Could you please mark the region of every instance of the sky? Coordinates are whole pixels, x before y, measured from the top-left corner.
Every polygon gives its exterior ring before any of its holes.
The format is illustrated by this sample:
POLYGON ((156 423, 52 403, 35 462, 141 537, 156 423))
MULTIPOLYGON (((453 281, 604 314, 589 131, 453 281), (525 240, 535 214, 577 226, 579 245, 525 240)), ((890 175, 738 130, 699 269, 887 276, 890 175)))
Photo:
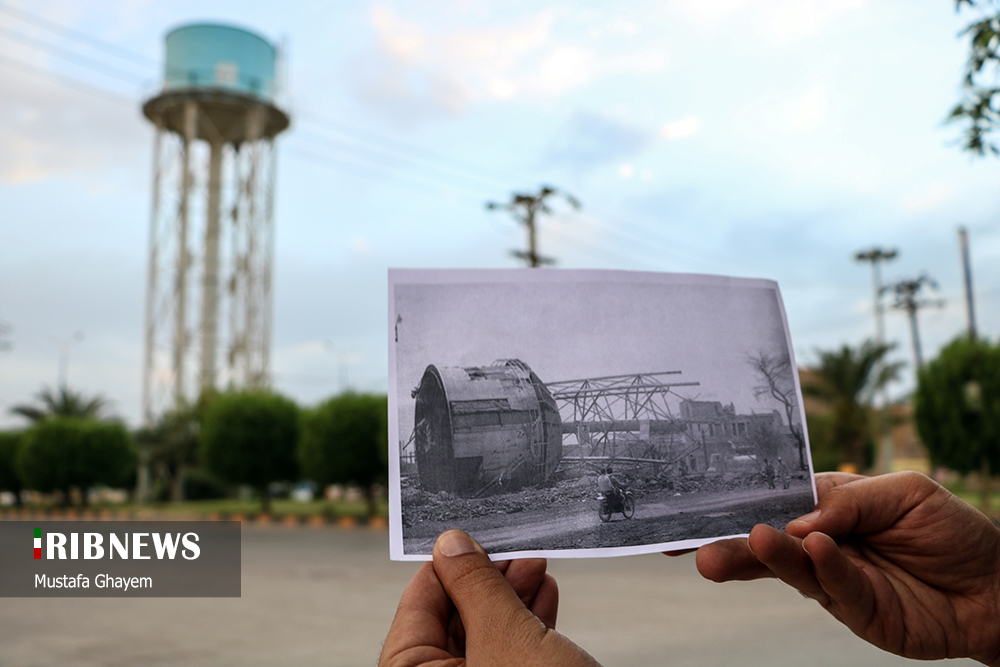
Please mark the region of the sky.
MULTIPOLYGON (((286 86, 278 102, 292 117, 291 127, 277 139, 272 377, 275 389, 309 406, 343 390, 387 391, 386 273, 389 267, 504 268, 519 266, 509 250, 525 247, 525 232, 508 214, 483 207, 548 183, 580 199, 581 211, 559 204, 540 224, 540 250, 564 267, 703 273, 774 279, 781 287, 797 363, 808 366, 820 351, 859 343, 874 335, 871 267, 853 261, 854 252, 876 246, 899 249, 899 257, 883 267, 886 282, 930 274, 945 305, 920 310, 919 329, 926 359, 967 327, 957 227, 969 228, 978 330, 994 340, 1000 331, 1000 162, 961 151, 959 127, 943 122, 959 97, 966 46, 958 33, 976 14, 955 11, 953 0, 664 0, 628 3, 437 0, 368 3, 103 0, 0 1, 0 328, 0 428, 23 424, 9 410, 57 381, 63 367, 71 388, 109 398, 112 411, 134 426, 140 425, 144 292, 152 193, 153 129, 139 108, 160 89, 164 33, 188 22, 237 24, 283 46, 286 86)), ((913 389, 911 338, 903 312, 886 312, 886 337, 899 345, 892 356, 911 365, 891 390, 899 398, 913 389)))

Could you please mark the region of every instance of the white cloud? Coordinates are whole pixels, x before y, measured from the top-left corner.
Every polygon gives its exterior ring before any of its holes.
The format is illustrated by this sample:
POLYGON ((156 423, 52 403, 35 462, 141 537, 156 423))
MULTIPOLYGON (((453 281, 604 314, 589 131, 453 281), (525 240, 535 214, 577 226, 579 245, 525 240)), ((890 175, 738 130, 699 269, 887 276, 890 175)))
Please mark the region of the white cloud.
POLYGON ((747 0, 715 0, 711 1, 701 0, 678 0, 676 6, 682 14, 705 26, 714 26, 731 18, 741 12, 747 4, 747 0))
MULTIPOLYGON (((554 98, 584 86, 600 76, 624 74, 644 74, 662 69, 668 60, 662 48, 610 54, 556 37, 553 28, 559 14, 552 7, 514 23, 499 26, 434 30, 414 21, 405 20, 385 5, 371 10, 371 21, 377 35, 377 53, 363 60, 353 73, 357 92, 367 102, 389 107, 412 118, 415 113, 437 111, 460 113, 471 104, 485 100, 538 99, 554 98)), ((609 30, 622 35, 632 34, 638 27, 628 21, 616 20, 609 23, 609 30)))
POLYGON ((371 253, 371 248, 368 242, 364 238, 356 237, 351 240, 351 248, 356 254, 363 255, 367 255, 371 253))
POLYGON ((668 122, 661 126, 659 133, 662 138, 669 140, 674 140, 684 138, 693 135, 699 131, 701 127, 701 120, 697 117, 691 116, 668 122))
POLYGON ((632 164, 625 163, 619 166, 618 171, 619 175, 623 178, 629 178, 634 175, 635 170, 632 164))
POLYGON ((13 183, 35 182, 60 174, 75 173, 90 177, 103 167, 118 167, 136 163, 137 156, 141 158, 151 144, 149 132, 144 130, 135 109, 131 109, 8 69, 0 68, 0 118, 0 182, 13 183))
POLYGON ((761 26, 765 35, 779 42, 785 42, 805 38, 818 32, 840 15, 850 10, 859 8, 864 5, 866 0, 784 0, 765 4, 767 9, 761 16, 761 26))
POLYGON ((867 0, 770 0, 752 3, 747 0, 679 0, 675 5, 681 14, 705 27, 715 27, 732 20, 739 21, 769 42, 779 44, 806 38, 817 33, 845 12, 862 7, 867 0))
POLYGON ((377 32, 379 44, 388 53, 403 64, 411 64, 415 63, 419 54, 426 47, 426 40, 423 30, 418 26, 406 23, 391 10, 382 6, 375 6, 370 13, 371 21, 377 32))
POLYGON ((608 26, 608 30, 610 33, 624 36, 634 36, 638 31, 639 27, 637 23, 633 21, 619 17, 612 20, 608 26))

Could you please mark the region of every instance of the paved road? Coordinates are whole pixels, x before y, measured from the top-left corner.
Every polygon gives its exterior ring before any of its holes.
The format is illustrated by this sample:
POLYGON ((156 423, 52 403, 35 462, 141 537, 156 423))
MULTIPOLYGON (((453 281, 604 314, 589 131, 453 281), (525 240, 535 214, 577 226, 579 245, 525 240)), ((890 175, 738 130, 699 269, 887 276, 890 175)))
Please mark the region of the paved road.
MULTIPOLYGON (((0 599, 0 667, 190 666, 194 667, 373 666, 399 596, 417 564, 388 562, 387 532, 377 531, 245 526, 243 530, 243 598, 237 599, 0 599)), ((657 554, 627 558, 549 561, 561 589, 560 629, 609 667, 756 665, 850 665, 891 666, 924 664, 902 660, 867 646, 833 621, 814 603, 771 581, 716 585, 697 577, 692 556, 668 558, 657 554)), ((973 665, 969 660, 948 664, 973 665)))

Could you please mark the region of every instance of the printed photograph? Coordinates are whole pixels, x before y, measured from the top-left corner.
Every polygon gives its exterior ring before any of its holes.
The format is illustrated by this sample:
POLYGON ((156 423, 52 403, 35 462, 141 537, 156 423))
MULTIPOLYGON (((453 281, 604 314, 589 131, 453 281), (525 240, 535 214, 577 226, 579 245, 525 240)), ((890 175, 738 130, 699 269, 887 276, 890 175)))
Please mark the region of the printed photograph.
POLYGON ((458 527, 475 537, 492 555, 568 557, 607 556, 690 548, 724 537, 744 535, 758 522, 779 527, 814 507, 815 490, 801 395, 787 324, 776 282, 700 275, 583 270, 392 270, 389 274, 390 547, 393 559, 428 560, 438 533, 458 527))

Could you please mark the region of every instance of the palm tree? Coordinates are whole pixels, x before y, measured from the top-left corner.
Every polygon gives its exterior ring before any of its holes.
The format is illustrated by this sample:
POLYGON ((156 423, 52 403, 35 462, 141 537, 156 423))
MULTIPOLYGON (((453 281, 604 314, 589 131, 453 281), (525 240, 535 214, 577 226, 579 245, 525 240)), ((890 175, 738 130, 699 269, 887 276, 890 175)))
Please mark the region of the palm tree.
POLYGON ((204 401, 200 401, 198 405, 192 406, 185 405, 163 414, 155 425, 138 430, 136 437, 137 442, 159 474, 167 480, 171 501, 176 502, 184 500, 184 484, 185 470, 197 460, 199 424, 204 401))
POLYGON ((875 394, 887 384, 897 378, 904 362, 883 363, 883 358, 896 346, 876 343, 869 339, 856 349, 844 344, 840 349, 832 351, 816 350, 820 361, 811 371, 816 379, 803 387, 804 393, 824 400, 831 405, 833 417, 832 434, 834 442, 841 452, 843 462, 854 464, 859 471, 868 468, 864 450, 872 437, 870 421, 870 414, 875 394))
POLYGON ((29 405, 20 405, 12 407, 10 412, 24 416, 32 422, 36 423, 50 417, 73 417, 85 419, 95 419, 100 418, 102 410, 108 405, 108 401, 102 396, 87 397, 83 393, 74 391, 61 384, 56 392, 47 386, 35 396, 42 403, 41 407, 29 405))

